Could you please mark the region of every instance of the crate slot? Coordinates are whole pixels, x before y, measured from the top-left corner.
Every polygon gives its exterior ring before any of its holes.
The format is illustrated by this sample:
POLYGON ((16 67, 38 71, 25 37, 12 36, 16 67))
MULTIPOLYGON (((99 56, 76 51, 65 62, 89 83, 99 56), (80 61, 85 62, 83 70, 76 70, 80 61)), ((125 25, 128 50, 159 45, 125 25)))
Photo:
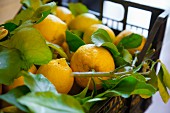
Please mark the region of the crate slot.
POLYGON ((108 1, 105 1, 103 5, 103 16, 105 17, 119 21, 122 21, 124 17, 124 13, 125 11, 124 7, 120 4, 108 1))
POLYGON ((126 23, 129 24, 133 25, 147 29, 149 29, 151 16, 153 14, 149 11, 148 11, 141 9, 132 7, 128 7, 127 19, 126 23))

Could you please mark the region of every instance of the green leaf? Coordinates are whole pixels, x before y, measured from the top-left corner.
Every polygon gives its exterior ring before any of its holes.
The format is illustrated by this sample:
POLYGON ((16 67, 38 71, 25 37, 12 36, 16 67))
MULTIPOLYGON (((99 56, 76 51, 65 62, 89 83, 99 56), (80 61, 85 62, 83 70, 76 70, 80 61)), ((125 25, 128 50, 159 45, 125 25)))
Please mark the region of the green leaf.
POLYGON ((76 35, 82 39, 83 35, 83 32, 78 30, 70 30, 72 33, 76 35))
POLYGON ((158 86, 160 95, 164 103, 167 103, 170 98, 170 96, 166 88, 160 79, 159 77, 158 79, 158 86))
POLYGON ((132 34, 125 37, 119 42, 118 46, 121 45, 126 49, 136 48, 140 46, 142 42, 142 36, 134 33, 132 33, 132 34))
POLYGON ((121 45, 119 45, 117 46, 118 50, 119 54, 120 52, 119 56, 114 55, 113 58, 114 56, 115 63, 117 67, 122 66, 128 64, 132 62, 132 56, 127 49, 123 49, 125 48, 121 45))
POLYGON ((144 76, 138 73, 133 73, 135 74, 130 75, 134 77, 139 81, 144 82, 146 82, 146 80, 144 76))
POLYGON ((101 45, 101 46, 107 49, 111 52, 113 56, 117 56, 121 54, 119 53, 117 48, 113 43, 109 42, 106 42, 101 45))
POLYGON ((166 87, 168 87, 170 90, 170 74, 167 69, 165 65, 161 62, 161 66, 163 73, 163 81, 166 87))
POLYGON ((97 31, 93 33, 91 37, 92 41, 96 46, 100 46, 104 47, 110 51, 111 52, 113 56, 117 56, 121 54, 119 53, 117 48, 112 42, 112 40, 106 30, 102 29, 98 29, 97 31))
POLYGON ((45 19, 48 15, 48 13, 49 15, 51 11, 52 12, 56 7, 56 3, 54 2, 50 2, 50 3, 40 6, 34 13, 31 18, 32 22, 37 23, 35 24, 42 22, 40 21, 44 20, 44 17, 45 19))
POLYGON ((117 85, 120 80, 118 79, 109 79, 107 80, 103 80, 102 82, 102 86, 103 86, 105 90, 114 88, 116 85, 116 83, 117 85))
POLYGON ((156 89, 151 85, 144 82, 137 82, 139 83, 135 86, 135 90, 130 94, 140 94, 144 95, 151 96, 156 93, 156 89))
POLYGON ((84 101, 86 102, 82 105, 84 109, 88 112, 89 112, 89 111, 94 104, 100 101, 103 101, 107 99, 107 97, 103 97, 99 98, 97 97, 93 97, 95 98, 90 98, 86 100, 88 101, 84 101))
POLYGON ((75 52, 80 46, 85 45, 84 41, 76 35, 67 30, 66 31, 66 40, 68 44, 71 51, 75 52))
MULTIPOLYGON (((119 80, 114 81, 113 80, 114 86, 112 89, 107 90, 103 93, 99 95, 98 96, 102 97, 103 95, 110 96, 121 96, 125 98, 128 98, 130 95, 135 94, 140 94, 144 95, 151 96, 156 92, 156 90, 152 85, 148 84, 145 82, 136 78, 133 76, 126 76, 128 77, 124 77, 119 80)), ((113 84, 109 83, 112 85, 113 85, 113 84)))
POLYGON ((21 12, 17 14, 13 20, 10 22, 15 24, 18 25, 30 19, 34 12, 34 10, 30 8, 25 9, 27 10, 21 10, 21 12))
POLYGON ((28 8, 31 8, 35 10, 41 6, 43 4, 41 0, 21 0, 21 3, 28 8))
POLYGON ((0 46, 0 84, 4 84, 8 85, 12 83, 14 79, 18 77, 18 73, 19 73, 23 64, 23 61, 22 60, 20 51, 16 49, 9 49, 2 46, 0 46))
POLYGON ((51 43, 52 42, 47 42, 46 40, 46 44, 50 47, 57 51, 58 54, 62 57, 67 59, 68 61, 68 56, 67 55, 62 48, 62 47, 59 46, 59 45, 51 43))
POLYGON ((121 53, 123 57, 123 58, 126 62, 131 63, 132 61, 132 56, 129 52, 128 50, 124 49, 123 49, 122 53, 121 53))
POLYGON ((18 100, 20 103, 28 107, 31 112, 36 113, 84 113, 84 112, 79 102, 71 96, 63 94, 60 94, 56 95, 55 93, 51 92, 34 92, 27 94, 27 95, 20 98, 18 100))
POLYGON ((73 15, 76 16, 83 13, 87 13, 88 11, 88 9, 84 4, 80 3, 69 3, 68 6, 73 15))
POLYGON ((34 10, 38 9, 41 5, 43 5, 41 0, 29 0, 30 2, 31 8, 35 9, 34 10))
POLYGON ((120 56, 116 56, 115 58, 114 56, 114 60, 116 67, 122 66, 128 64, 128 62, 127 62, 123 59, 124 58, 120 56))
POLYGON ((16 32, 9 40, 0 43, 0 45, 1 45, 5 46, 9 48, 14 48, 18 49, 22 53, 23 57, 24 60, 31 65, 31 64, 35 64, 40 65, 48 63, 52 58, 52 54, 48 46, 47 46, 45 41, 41 34, 40 35, 39 31, 32 27, 24 27, 16 32))
POLYGON ((158 88, 158 79, 156 75, 155 69, 152 69, 151 72, 148 77, 152 78, 147 82, 156 88, 158 88))
POLYGON ((73 96, 77 99, 81 99, 85 98, 86 95, 88 90, 89 84, 89 82, 86 88, 83 88, 85 89, 78 94, 73 96))
POLYGON ((158 76, 158 86, 159 92, 161 97, 165 104, 166 103, 167 103, 170 97, 170 96, 165 85, 163 81, 163 72, 162 67, 159 71, 158 76))
POLYGON ((16 24, 9 22, 1 25, 0 26, 4 26, 4 28, 8 30, 10 32, 11 32, 18 27, 16 24))
POLYGON ((88 88, 90 84, 91 79, 89 79, 88 83, 86 87, 87 88, 83 88, 85 89, 78 94, 74 95, 74 99, 75 98, 82 104, 88 100, 90 98, 91 100, 91 95, 90 97, 86 97, 86 96, 88 89, 88 88))
POLYGON ((91 37, 92 42, 97 46, 101 46, 103 43, 107 42, 111 42, 112 44, 112 40, 106 30, 102 29, 99 29, 93 33, 91 37))
POLYGON ((30 88, 29 89, 32 91, 30 92, 40 92, 51 91, 57 93, 57 92, 54 85, 46 78, 41 74, 33 74, 28 72, 22 71, 22 75, 24 75, 24 81, 26 86, 30 88))
POLYGON ((22 96, 23 96, 31 91, 27 88, 29 87, 24 86, 20 86, 18 87, 17 87, 11 90, 7 93, 2 95, 0 95, 0 99, 5 101, 13 105, 14 105, 21 110, 25 112, 29 112, 29 111, 26 106, 23 105, 18 102, 17 99, 21 97, 22 96))

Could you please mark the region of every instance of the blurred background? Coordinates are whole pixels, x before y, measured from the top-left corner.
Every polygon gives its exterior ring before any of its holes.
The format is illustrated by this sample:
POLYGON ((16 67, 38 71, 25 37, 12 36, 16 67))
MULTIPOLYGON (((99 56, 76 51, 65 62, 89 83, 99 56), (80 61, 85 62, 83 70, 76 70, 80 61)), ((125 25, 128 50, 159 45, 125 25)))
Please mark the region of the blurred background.
MULTIPOLYGON (((20 0, 0 0, 0 24, 1 24, 8 20, 13 18, 16 14, 20 8, 21 7, 20 0)), ((162 61, 167 67, 170 73, 170 54, 169 50, 170 46, 170 18, 169 16, 166 28, 165 35, 164 39, 163 46, 160 58, 162 61)), ((160 93, 156 93, 153 97, 152 99, 153 101, 151 105, 146 112, 147 113, 170 113, 170 101, 166 104, 163 103, 159 94, 160 93)), ((149 4, 149 5, 166 9, 170 14, 170 7, 169 0, 135 0, 135 2, 140 2, 145 4, 149 4)), ((145 15, 145 16, 140 17, 141 19, 139 20, 135 18, 137 16, 133 16, 136 14, 134 13, 138 13, 137 10, 133 10, 131 14, 133 15, 130 17, 129 23, 132 21, 136 21, 136 23, 141 25, 143 27, 147 28, 148 26, 147 24, 150 17, 150 14, 146 12, 145 15)), ((118 8, 115 6, 118 12, 114 15, 118 15, 114 18, 119 19, 123 18, 120 16, 123 15, 121 11, 122 11, 120 6, 118 8), (118 9, 119 8, 121 9, 118 9)), ((102 13, 106 16, 111 16, 108 10, 109 9, 104 9, 104 13, 102 13)), ((108 5, 107 8, 110 7, 113 11, 115 8, 110 6, 112 6, 113 5, 108 5)), ((144 34, 147 38, 147 32, 146 32, 144 34)), ((121 27, 118 29, 122 29, 121 27)), ((97 2, 93 2, 96 3, 97 5, 97 2)), ((104 19, 103 22, 105 21, 104 19)), ((105 5, 107 5, 106 3, 105 5)))

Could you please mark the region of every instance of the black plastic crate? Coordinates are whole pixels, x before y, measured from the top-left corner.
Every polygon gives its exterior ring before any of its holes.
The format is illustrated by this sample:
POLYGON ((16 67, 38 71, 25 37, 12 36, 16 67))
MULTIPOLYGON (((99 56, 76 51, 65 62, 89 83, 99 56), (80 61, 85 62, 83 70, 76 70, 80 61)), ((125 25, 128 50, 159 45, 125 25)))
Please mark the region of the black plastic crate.
MULTIPOLYGON (((145 31, 147 31, 147 35, 145 36, 147 40, 144 47, 138 56, 138 62, 136 63, 140 64, 142 61, 149 47, 151 46, 151 48, 155 49, 154 55, 150 58, 154 61, 158 59, 160 54, 163 42, 168 15, 167 10, 163 9, 149 5, 144 4, 146 5, 140 3, 132 2, 132 0, 58 0, 58 5, 62 5, 66 7, 69 2, 81 2, 87 6, 90 10, 89 12, 95 14, 101 21, 105 20, 104 24, 108 26, 113 30, 116 35, 128 27, 132 28, 141 29, 142 33, 141 34, 145 31), (139 9, 150 13, 150 19, 148 28, 143 27, 132 24, 127 23, 128 17, 128 12, 130 8, 139 9), (104 6, 105 2, 115 3, 120 5, 123 6, 124 11, 123 18, 122 20, 116 20, 112 18, 105 17, 103 11, 104 6), (115 27, 112 27, 109 23, 110 21, 113 25, 113 22, 118 24, 118 26, 120 22, 122 26, 121 30, 120 31, 119 26, 115 27)), ((121 97, 114 97, 109 99, 105 101, 99 102, 97 103, 91 108, 90 113, 142 113, 148 108, 152 101, 152 98, 144 99, 137 95, 134 95, 129 98, 125 99, 121 97)))
MULTIPOLYGON (((94 14, 101 20, 105 19, 107 21, 102 23, 108 26, 113 30, 116 35, 122 31, 123 30, 127 28, 127 25, 131 27, 139 28, 148 32, 146 36, 147 40, 144 47, 138 56, 138 62, 136 63, 140 64, 142 61, 147 51, 151 44, 151 48, 155 49, 155 53, 152 57, 151 59, 154 60, 158 59, 160 54, 163 42, 166 26, 168 15, 167 11, 164 9, 159 8, 151 6, 152 5, 144 5, 140 3, 131 2, 130 0, 55 0, 53 1, 57 1, 58 5, 66 6, 67 7, 69 2, 81 2, 87 6, 90 10, 89 12, 94 14), (148 28, 146 28, 127 23, 129 7, 135 8, 150 12, 151 16, 148 28), (124 8, 124 16, 122 20, 115 20, 111 18, 105 17, 103 14, 103 7, 105 2, 109 2, 119 4, 124 8), (122 24, 122 30, 120 30, 117 25, 117 28, 109 26, 108 21, 116 22, 122 24)), ((152 101, 152 98, 144 99, 142 98, 138 95, 134 95, 127 99, 120 97, 113 97, 105 101, 99 102, 94 105, 90 110, 89 112, 92 113, 142 113, 148 108, 152 101)))
MULTIPOLYGON (((163 42, 166 26, 168 15, 167 11, 164 9, 159 8, 149 5, 133 2, 129 0, 78 0, 58 0, 58 5, 62 5, 66 7, 69 2, 81 2, 87 6, 90 10, 89 12, 95 14, 101 21, 105 20, 104 24, 108 26, 113 30, 116 35, 122 31, 123 30, 127 28, 127 26, 132 28, 141 29, 143 33, 143 31, 147 31, 147 36, 144 36, 148 39, 147 40, 144 47, 138 56, 138 62, 136 63, 140 64, 142 61, 149 47, 151 46, 151 48, 155 49, 155 52, 151 59, 155 60, 154 61, 158 59, 160 54, 163 42), (130 8, 139 9, 146 11, 146 12, 150 12, 150 19, 148 28, 146 28, 132 24, 127 23, 128 16, 128 12, 130 8), (112 18, 105 17, 103 11, 105 1, 106 2, 115 3, 120 5, 124 7, 124 12, 123 19, 121 20, 116 20, 112 18), (113 22, 122 24, 122 30, 120 30, 117 25, 117 28, 113 27, 107 22, 111 21, 113 25, 113 22)), ((144 99, 137 95, 134 95, 129 98, 125 99, 121 97, 114 97, 109 99, 105 101, 99 102, 97 103, 91 108, 90 113, 142 113, 148 108, 152 101, 152 98, 144 99)))

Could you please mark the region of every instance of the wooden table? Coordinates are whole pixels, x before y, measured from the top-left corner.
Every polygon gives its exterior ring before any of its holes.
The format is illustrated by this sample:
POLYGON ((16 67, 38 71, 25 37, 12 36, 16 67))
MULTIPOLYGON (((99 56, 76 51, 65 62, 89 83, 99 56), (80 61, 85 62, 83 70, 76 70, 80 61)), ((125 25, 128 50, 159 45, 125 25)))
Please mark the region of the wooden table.
POLYGON ((0 0, 0 24, 4 23, 4 22, 13 18, 16 14, 20 8, 21 7, 20 0, 0 0))

